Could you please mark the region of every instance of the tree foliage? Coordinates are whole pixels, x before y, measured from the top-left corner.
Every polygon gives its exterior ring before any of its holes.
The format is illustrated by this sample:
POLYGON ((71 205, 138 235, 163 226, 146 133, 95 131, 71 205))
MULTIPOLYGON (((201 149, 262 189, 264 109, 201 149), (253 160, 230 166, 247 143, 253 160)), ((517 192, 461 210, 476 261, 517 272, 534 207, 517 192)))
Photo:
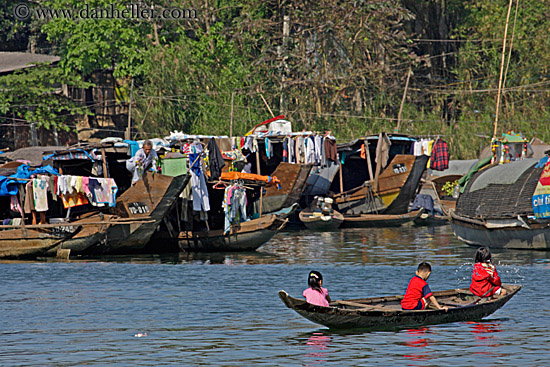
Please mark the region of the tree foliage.
POLYGON ((83 88, 87 88, 90 84, 82 82, 78 77, 64 75, 60 69, 46 65, 16 71, 15 73, 0 77, 0 114, 15 119, 36 123, 36 127, 43 127, 47 129, 54 127, 68 131, 70 127, 66 124, 72 117, 89 113, 87 109, 64 96, 60 91, 61 83, 83 88))

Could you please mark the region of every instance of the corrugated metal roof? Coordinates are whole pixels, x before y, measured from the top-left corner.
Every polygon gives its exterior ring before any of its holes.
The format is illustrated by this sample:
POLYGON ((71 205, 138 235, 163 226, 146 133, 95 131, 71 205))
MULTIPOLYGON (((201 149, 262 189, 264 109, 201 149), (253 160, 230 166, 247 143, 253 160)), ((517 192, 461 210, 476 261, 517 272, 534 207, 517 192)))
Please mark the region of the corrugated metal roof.
POLYGON ((38 63, 55 63, 59 61, 61 57, 41 54, 26 53, 24 52, 0 52, 0 73, 6 73, 34 66, 38 63))

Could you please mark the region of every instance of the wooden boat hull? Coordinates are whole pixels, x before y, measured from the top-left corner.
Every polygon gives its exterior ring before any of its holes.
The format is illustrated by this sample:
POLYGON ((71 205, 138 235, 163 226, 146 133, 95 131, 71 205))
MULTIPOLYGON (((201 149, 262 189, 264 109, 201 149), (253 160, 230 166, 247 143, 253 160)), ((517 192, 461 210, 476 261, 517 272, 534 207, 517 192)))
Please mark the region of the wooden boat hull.
POLYGON ((373 189, 374 181, 370 181, 370 185, 365 185, 334 196, 334 205, 337 210, 345 215, 353 215, 379 213, 392 214, 400 214, 406 212, 411 201, 414 197, 422 175, 426 168, 428 157, 423 155, 417 157, 410 155, 396 155, 392 161, 385 170, 381 173, 376 191, 373 189))
POLYGON ((344 220, 343 215, 338 212, 334 211, 329 215, 315 216, 312 212, 308 211, 303 211, 298 215, 301 221, 307 228, 311 230, 322 231, 327 231, 334 230, 340 227, 344 220))
POLYGON ((496 222, 484 222, 473 220, 456 215, 452 210, 451 212, 451 225, 454 233, 458 239, 472 246, 488 246, 492 248, 502 248, 528 250, 550 250, 550 221, 538 224, 526 224, 530 227, 527 228, 520 222, 513 223, 511 219, 507 226, 502 222, 498 226, 496 222))
MULTIPOLYGON (((36 257, 44 254, 51 249, 56 247, 65 239, 73 234, 69 232, 61 232, 53 228, 20 228, 7 229, 0 231, 0 258, 36 257)), ((31 227, 37 227, 36 225, 31 227)))
POLYGON ((223 230, 216 230, 208 232, 183 232, 178 239, 178 244, 181 250, 189 252, 222 252, 245 251, 253 251, 269 241, 280 230, 285 226, 288 220, 274 214, 270 214, 260 218, 241 223, 239 226, 234 226, 229 234, 223 234, 223 230))
POLYGON ((462 289, 434 292, 439 303, 444 304, 448 300, 454 301, 447 311, 430 309, 426 310, 402 310, 400 304, 402 296, 380 297, 342 301, 335 301, 331 303, 331 307, 318 306, 307 303, 304 299, 298 299, 290 296, 284 291, 279 291, 279 296, 285 305, 312 322, 326 326, 333 329, 355 329, 386 330, 416 327, 428 325, 479 320, 493 313, 500 308, 507 302, 520 290, 522 286, 506 284, 502 286, 508 291, 505 296, 490 300, 482 300, 476 303, 479 297, 472 295, 468 289, 462 289))
POLYGON ((387 227, 396 227, 408 222, 412 221, 419 217, 424 212, 423 208, 418 210, 403 214, 370 214, 352 215, 344 215, 344 219, 343 226, 350 228, 387 227))
POLYGON ((148 173, 145 177, 120 196, 117 200, 117 206, 114 211, 118 214, 116 218, 112 215, 105 215, 98 213, 74 222, 74 224, 82 224, 82 230, 61 244, 60 249, 69 249, 71 255, 92 255, 134 253, 139 252, 146 245, 164 217, 174 203, 177 197, 189 180, 189 175, 184 175, 173 177, 158 174, 154 176, 148 173))
POLYGON ((306 187, 306 184, 312 168, 312 165, 296 164, 281 162, 270 176, 276 176, 281 182, 279 189, 274 184, 265 188, 266 193, 263 198, 262 209, 263 213, 272 213, 292 205, 298 202, 306 187))
POLYGON ((450 216, 437 214, 431 215, 428 213, 423 213, 418 217, 413 220, 414 224, 418 226, 431 226, 429 227, 445 225, 449 223, 450 221, 450 216))

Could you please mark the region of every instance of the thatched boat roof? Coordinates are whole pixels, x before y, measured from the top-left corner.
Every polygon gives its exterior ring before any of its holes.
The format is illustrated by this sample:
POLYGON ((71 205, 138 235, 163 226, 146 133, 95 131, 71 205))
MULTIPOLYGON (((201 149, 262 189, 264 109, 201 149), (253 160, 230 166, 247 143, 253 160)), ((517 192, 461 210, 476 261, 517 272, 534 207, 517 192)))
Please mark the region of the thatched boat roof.
POLYGON ((542 172, 543 168, 535 168, 537 159, 527 159, 502 165, 494 165, 480 171, 473 175, 456 203, 456 213, 461 216, 472 218, 481 219, 515 218, 519 215, 533 215, 532 197, 542 172))

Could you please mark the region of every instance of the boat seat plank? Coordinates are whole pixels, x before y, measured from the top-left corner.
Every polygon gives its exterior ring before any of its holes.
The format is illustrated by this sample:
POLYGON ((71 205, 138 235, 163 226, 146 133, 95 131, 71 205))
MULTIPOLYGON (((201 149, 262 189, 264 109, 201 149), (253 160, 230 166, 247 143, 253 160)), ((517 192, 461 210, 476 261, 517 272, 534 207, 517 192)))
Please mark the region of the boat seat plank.
MULTIPOLYGON (((391 311, 395 311, 395 309, 380 305, 372 305, 355 302, 342 300, 338 300, 333 302, 335 303, 348 306, 357 307, 362 310, 372 310, 391 311)), ((353 309, 356 310, 358 309, 353 309)))

